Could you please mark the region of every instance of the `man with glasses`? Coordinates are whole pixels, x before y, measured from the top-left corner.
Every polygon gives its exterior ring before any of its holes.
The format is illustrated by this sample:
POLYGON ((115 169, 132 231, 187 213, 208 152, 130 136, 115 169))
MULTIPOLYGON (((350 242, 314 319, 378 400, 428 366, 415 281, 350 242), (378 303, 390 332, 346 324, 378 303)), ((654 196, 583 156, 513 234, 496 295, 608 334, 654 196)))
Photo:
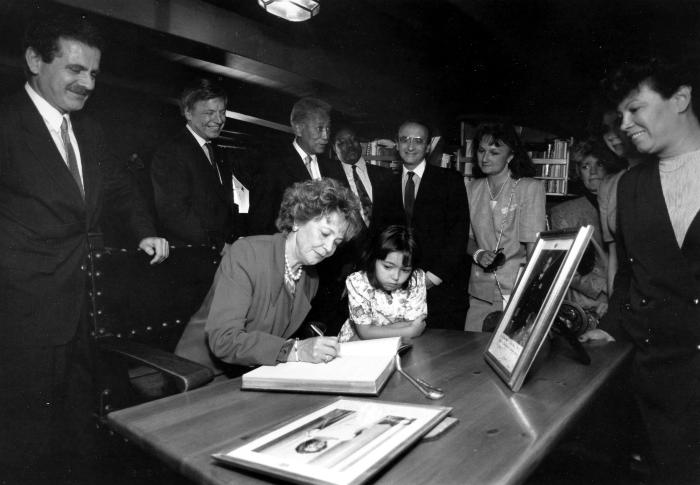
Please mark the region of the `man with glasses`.
POLYGON ((425 161, 429 140, 429 131, 426 125, 416 121, 406 121, 399 127, 397 148, 403 164, 400 178, 402 202, 406 224, 413 228, 421 251, 421 267, 427 272, 428 300, 428 326, 440 328, 462 329, 468 306, 467 286, 469 271, 466 249, 469 223, 469 213, 465 185, 462 177, 458 172, 430 165, 425 161))

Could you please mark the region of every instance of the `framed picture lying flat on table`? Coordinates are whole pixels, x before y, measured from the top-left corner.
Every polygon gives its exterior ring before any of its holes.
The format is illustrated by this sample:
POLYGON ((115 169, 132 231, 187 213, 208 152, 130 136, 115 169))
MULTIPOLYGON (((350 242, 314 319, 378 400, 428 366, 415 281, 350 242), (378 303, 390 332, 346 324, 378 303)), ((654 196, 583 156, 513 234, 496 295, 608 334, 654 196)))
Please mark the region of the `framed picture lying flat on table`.
POLYGON ((532 254, 525 268, 521 273, 506 308, 485 352, 485 360, 515 393, 521 388, 523 381, 546 337, 560 307, 575 271, 587 246, 593 231, 592 226, 586 226, 579 229, 543 232, 539 236, 532 254))
POLYGON ((273 475, 291 482, 334 485, 357 484, 362 483, 417 441, 444 418, 452 409, 447 407, 407 404, 357 399, 339 398, 273 428, 256 437, 245 438, 246 443, 234 449, 212 455, 220 463, 273 475))

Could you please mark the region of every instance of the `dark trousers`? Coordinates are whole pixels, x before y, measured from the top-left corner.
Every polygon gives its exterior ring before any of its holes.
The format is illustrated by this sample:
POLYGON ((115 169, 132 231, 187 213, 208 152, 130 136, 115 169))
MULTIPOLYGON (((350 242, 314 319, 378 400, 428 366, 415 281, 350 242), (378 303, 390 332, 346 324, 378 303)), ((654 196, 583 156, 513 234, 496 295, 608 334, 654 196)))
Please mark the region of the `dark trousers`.
POLYGON ((469 305, 468 294, 466 287, 465 288, 466 281, 459 284, 455 284, 451 282, 444 281, 441 285, 435 286, 427 290, 427 299, 428 309, 427 328, 439 328, 455 330, 464 330, 464 323, 469 305))
POLYGON ((0 483, 6 484, 21 483, 51 483, 54 477, 64 477, 69 476, 87 463, 94 450, 92 418, 94 394, 92 373, 93 363, 92 349, 86 319, 82 319, 75 337, 65 345, 42 347, 0 347, 0 433, 0 483))

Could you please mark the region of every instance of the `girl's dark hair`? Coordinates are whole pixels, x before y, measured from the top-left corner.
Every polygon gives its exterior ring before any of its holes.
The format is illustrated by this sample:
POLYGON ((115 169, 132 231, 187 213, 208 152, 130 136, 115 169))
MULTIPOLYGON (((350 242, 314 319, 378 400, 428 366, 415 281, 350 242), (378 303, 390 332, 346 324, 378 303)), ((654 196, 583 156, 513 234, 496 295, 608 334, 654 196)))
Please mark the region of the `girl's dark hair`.
POLYGON ((534 164, 528 155, 522 143, 513 126, 508 123, 490 123, 480 125, 477 129, 474 139, 472 150, 472 155, 474 163, 473 174, 475 178, 481 178, 485 176, 478 166, 477 159, 478 151, 481 140, 486 137, 492 138, 496 146, 506 145, 514 155, 508 165, 511 172, 512 178, 517 179, 524 177, 533 177, 536 173, 536 169, 534 164))
POLYGON ((402 265, 408 267, 412 268, 411 274, 402 287, 406 288, 414 269, 417 265, 419 260, 419 253, 418 246, 413 233, 411 229, 401 225, 392 225, 387 227, 382 231, 374 234, 363 256, 362 268, 365 272, 371 285, 377 289, 382 289, 381 285, 376 277, 376 261, 383 260, 392 252, 398 251, 403 253, 402 265))

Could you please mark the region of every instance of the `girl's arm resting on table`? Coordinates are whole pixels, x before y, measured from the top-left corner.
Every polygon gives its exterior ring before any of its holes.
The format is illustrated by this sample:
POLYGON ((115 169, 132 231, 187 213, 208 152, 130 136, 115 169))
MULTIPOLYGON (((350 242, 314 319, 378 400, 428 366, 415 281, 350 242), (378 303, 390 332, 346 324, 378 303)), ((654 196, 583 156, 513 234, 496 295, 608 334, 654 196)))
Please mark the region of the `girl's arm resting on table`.
POLYGON ((355 325, 356 332, 361 339, 372 339, 394 337, 396 336, 410 338, 416 337, 422 334, 425 328, 425 315, 422 315, 412 321, 402 321, 387 325, 355 325))

